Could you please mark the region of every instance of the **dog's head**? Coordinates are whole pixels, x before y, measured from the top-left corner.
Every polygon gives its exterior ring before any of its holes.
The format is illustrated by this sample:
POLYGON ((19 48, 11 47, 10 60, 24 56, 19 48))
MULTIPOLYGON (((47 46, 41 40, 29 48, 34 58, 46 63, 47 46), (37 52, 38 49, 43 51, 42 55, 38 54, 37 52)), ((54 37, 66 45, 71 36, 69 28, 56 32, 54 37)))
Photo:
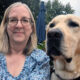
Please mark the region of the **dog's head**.
POLYGON ((50 57, 51 55, 58 56, 63 55, 66 59, 71 58, 77 54, 75 53, 80 53, 80 35, 79 37, 80 33, 80 18, 77 17, 73 15, 62 15, 55 17, 48 25, 46 30, 47 36, 47 53, 50 57))
MULTIPOLYGON (((47 49, 47 53, 49 56, 54 58, 54 61, 57 60, 59 64, 59 61, 64 64, 62 68, 61 66, 61 69, 66 66, 69 67, 70 64, 70 67, 72 63, 73 64, 74 59, 75 61, 75 57, 77 54, 79 58, 80 54, 80 18, 71 14, 67 14, 69 15, 60 15, 52 19, 51 23, 50 21, 46 29, 46 34, 47 40, 46 38, 47 43, 46 45, 47 49), (65 64, 69 64, 68 66, 65 64)), ((71 67, 70 69, 67 70, 70 70, 71 69, 72 71, 71 67)))

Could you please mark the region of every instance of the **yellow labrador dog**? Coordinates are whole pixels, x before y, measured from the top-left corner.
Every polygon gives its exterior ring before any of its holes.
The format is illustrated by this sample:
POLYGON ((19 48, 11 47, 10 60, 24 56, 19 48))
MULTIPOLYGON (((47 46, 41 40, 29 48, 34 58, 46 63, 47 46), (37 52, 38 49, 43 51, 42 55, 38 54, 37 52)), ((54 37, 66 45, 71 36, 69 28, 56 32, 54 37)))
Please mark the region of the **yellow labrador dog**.
POLYGON ((52 59, 53 57, 54 71, 51 76, 51 80, 80 80, 79 76, 80 78, 80 18, 71 14, 67 14, 69 15, 60 15, 52 19, 52 20, 48 25, 46 29, 46 32, 47 36, 46 34, 47 39, 46 40, 47 53, 52 59))

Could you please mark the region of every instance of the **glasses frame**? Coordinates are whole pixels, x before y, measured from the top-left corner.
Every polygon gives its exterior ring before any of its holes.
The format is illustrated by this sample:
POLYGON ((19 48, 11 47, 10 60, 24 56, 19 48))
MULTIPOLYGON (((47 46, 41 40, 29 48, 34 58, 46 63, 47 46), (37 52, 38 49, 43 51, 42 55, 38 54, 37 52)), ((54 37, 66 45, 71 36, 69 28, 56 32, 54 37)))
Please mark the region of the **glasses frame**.
POLYGON ((20 20, 20 23, 24 26, 26 26, 30 24, 28 23, 32 24, 33 22, 31 18, 24 18, 23 16, 23 18, 19 20, 15 17, 9 17, 8 20, 8 24, 12 26, 16 26, 20 20), (12 22, 11 23, 11 21, 12 21, 12 22))

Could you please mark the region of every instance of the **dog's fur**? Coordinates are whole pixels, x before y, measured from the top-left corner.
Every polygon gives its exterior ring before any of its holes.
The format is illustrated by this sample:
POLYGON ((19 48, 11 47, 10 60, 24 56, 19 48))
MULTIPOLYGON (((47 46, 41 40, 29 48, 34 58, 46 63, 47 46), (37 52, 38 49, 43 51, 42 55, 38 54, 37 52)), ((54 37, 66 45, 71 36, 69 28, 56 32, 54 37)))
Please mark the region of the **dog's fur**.
POLYGON ((52 80, 71 80, 75 79, 76 80, 76 78, 80 77, 80 18, 71 14, 67 14, 69 15, 60 15, 52 19, 52 20, 48 25, 46 29, 46 35, 47 33, 46 38, 47 38, 46 41, 47 45, 46 43, 47 50, 46 50, 48 55, 53 58, 54 68, 55 69, 51 76, 52 76, 51 79, 52 80))

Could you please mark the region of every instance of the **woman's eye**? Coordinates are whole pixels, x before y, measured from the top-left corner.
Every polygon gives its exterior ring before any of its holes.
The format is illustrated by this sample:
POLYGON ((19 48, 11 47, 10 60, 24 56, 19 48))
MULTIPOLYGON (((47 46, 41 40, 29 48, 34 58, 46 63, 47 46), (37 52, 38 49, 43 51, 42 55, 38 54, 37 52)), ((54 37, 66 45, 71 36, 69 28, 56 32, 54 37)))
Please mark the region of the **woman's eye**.
POLYGON ((16 19, 9 19, 9 22, 16 22, 18 20, 16 19))
POLYGON ((30 19, 23 19, 20 21, 27 23, 31 22, 30 21, 30 19))
POLYGON ((24 18, 23 22, 29 22, 29 20, 25 19, 24 18))
POLYGON ((12 21, 14 21, 14 19, 9 20, 12 21))
POLYGON ((78 23, 71 21, 67 24, 71 27, 78 27, 80 25, 78 23))

